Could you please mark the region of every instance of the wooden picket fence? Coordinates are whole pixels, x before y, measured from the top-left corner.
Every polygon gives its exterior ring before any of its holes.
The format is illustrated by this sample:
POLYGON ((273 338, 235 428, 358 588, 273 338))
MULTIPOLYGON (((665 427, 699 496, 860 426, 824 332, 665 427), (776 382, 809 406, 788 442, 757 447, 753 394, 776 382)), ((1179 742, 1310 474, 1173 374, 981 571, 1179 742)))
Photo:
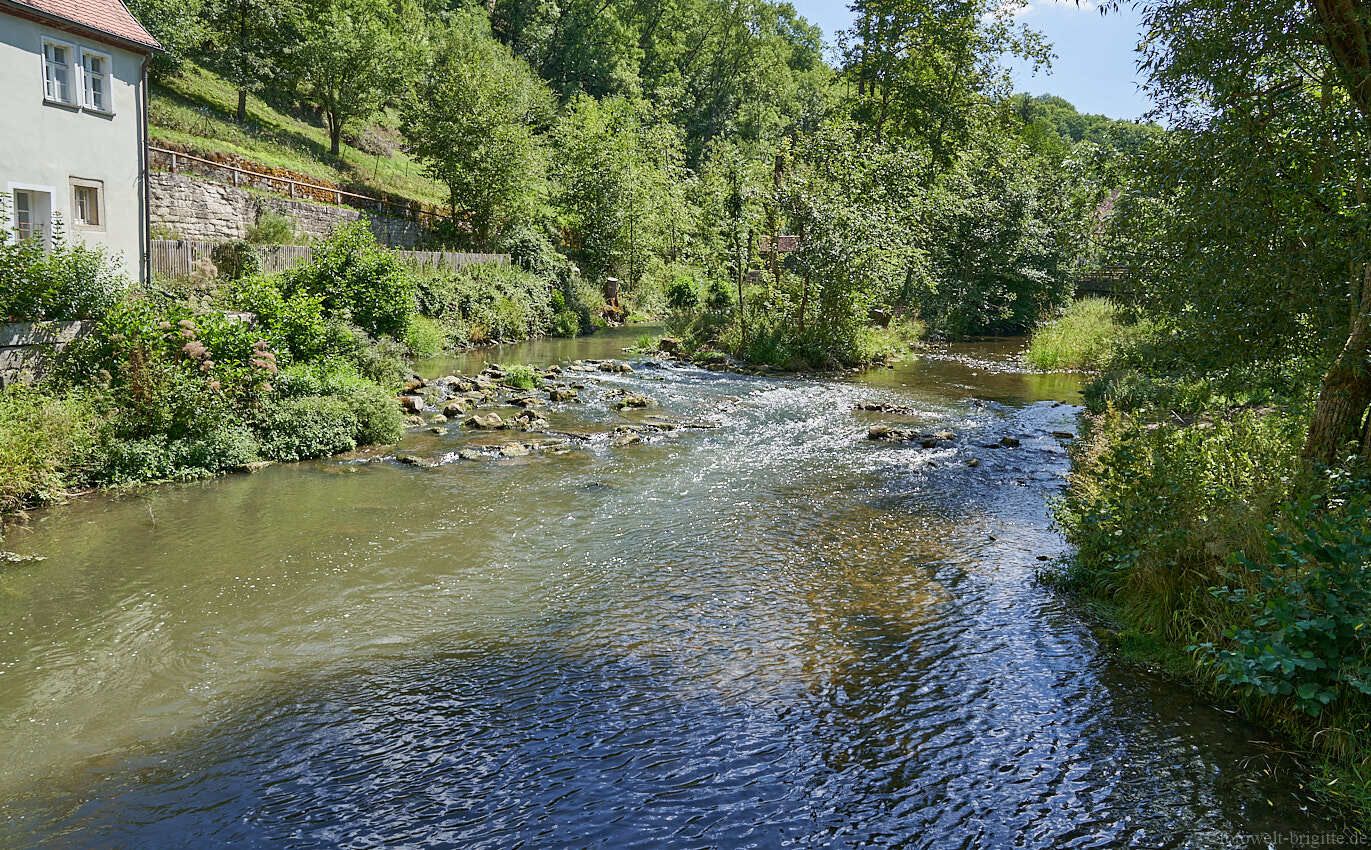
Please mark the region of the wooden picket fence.
MULTIPOLYGON (((186 240, 151 240, 152 273, 154 277, 171 278, 187 278, 196 273, 197 268, 210 269, 214 249, 218 243, 186 240)), ((510 265, 510 256, 506 254, 395 250, 394 253, 415 266, 425 268, 443 267, 454 270, 473 265, 487 264, 510 265)), ((269 273, 280 272, 310 260, 313 249, 307 245, 265 245, 256 247, 262 270, 269 273)))

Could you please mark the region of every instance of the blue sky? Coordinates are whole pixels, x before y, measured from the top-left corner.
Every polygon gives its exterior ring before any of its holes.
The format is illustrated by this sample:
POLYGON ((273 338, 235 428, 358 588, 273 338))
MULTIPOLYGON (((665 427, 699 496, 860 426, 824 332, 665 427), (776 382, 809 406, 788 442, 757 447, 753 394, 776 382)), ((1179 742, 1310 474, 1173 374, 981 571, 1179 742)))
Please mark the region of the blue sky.
MULTIPOLYGON (((1017 89, 1036 94, 1050 93, 1064 97, 1082 111, 1126 119, 1141 117, 1151 106, 1139 89, 1134 50, 1140 29, 1137 13, 1128 8, 1102 16, 1094 3, 1088 1, 1078 6, 1074 0, 1030 0, 1021 20, 1045 34, 1057 55, 1050 73, 1033 75, 1026 68, 1016 67, 1013 72, 1017 89)), ((830 40, 835 32, 849 25, 852 17, 844 0, 790 0, 805 17, 823 27, 830 40)))

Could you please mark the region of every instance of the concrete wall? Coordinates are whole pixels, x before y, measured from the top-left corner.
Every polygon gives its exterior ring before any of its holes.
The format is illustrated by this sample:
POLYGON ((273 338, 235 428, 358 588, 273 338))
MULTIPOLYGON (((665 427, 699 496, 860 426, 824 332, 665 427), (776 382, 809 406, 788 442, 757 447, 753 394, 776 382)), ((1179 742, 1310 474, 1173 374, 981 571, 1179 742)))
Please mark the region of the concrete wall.
POLYGON ((140 134, 142 55, 0 12, 0 188, 7 216, 13 221, 14 190, 33 190, 48 198, 48 212, 59 214, 68 238, 109 248, 122 264, 124 274, 137 278, 142 244, 140 165, 142 151, 140 134), (77 93, 77 106, 45 101, 42 53, 44 36, 68 45, 72 54, 72 83, 77 93), (95 51, 110 58, 110 111, 101 112, 79 105, 82 86, 78 70, 81 50, 95 51), (99 228, 78 229, 73 226, 73 179, 98 181, 103 185, 104 215, 99 228))
MULTIPOLYGON (((217 242, 244 238, 263 211, 272 211, 286 216, 294 222, 297 234, 313 239, 325 239, 340 223, 358 220, 364 213, 356 208, 274 197, 188 175, 154 172, 150 178, 151 196, 150 213, 154 234, 187 240, 217 242)), ((420 241, 423 229, 414 221, 367 214, 373 231, 382 244, 411 249, 420 241)))

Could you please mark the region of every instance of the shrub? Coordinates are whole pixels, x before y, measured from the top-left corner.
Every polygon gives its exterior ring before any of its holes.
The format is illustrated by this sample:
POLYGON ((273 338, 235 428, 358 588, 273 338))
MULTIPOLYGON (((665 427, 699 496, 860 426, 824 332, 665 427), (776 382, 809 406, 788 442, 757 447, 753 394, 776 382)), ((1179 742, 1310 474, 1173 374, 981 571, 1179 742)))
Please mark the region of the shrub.
POLYGON ((1302 418, 1287 413, 1249 410, 1225 411, 1190 424, 1150 422, 1111 410, 1093 420, 1088 436, 1074 450, 1074 469, 1067 493, 1057 507, 1057 519, 1078 553, 1065 578, 1069 586, 1095 595, 1118 599, 1125 604, 1131 623, 1185 644, 1196 639, 1196 626, 1214 606, 1207 589, 1218 582, 1229 557, 1238 552, 1256 552, 1264 546, 1265 526, 1298 477, 1302 418))
POLYGON ((247 230, 246 241, 253 244, 268 244, 272 245, 289 244, 295 240, 295 230, 293 221, 288 217, 279 213, 268 210, 263 210, 259 214, 255 223, 247 230))
POLYGON ((361 329, 344 327, 342 333, 347 342, 346 358, 363 377, 385 387, 397 387, 409 373, 407 357, 408 352, 403 343, 388 337, 377 339, 370 337, 361 329))
POLYGON ((29 387, 15 385, 0 390, 0 512, 16 510, 30 504, 58 499, 67 490, 81 483, 90 451, 96 440, 98 418, 91 403, 79 395, 55 397, 29 387))
POLYGON ((358 424, 354 435, 357 445, 383 445, 394 444, 400 440, 404 431, 403 417, 392 393, 373 383, 358 379, 351 382, 340 384, 333 389, 335 396, 348 405, 358 424))
POLYGON ((446 346, 446 334, 442 326, 436 321, 425 316, 415 315, 411 320, 405 336, 405 343, 412 357, 422 358, 435 356, 443 351, 446 346))
POLYGON ((413 271, 393 252, 378 245, 366 222, 360 221, 340 225, 330 238, 316 246, 309 263, 297 266, 283 274, 283 290, 289 297, 302 292, 318 297, 327 313, 347 318, 373 336, 386 335, 402 339, 416 307, 417 280, 413 271))
POLYGON ((97 454, 98 461, 93 478, 100 483, 116 485, 169 480, 190 480, 240 468, 257 459, 258 447, 251 432, 240 424, 220 423, 206 427, 201 433, 172 439, 164 434, 154 434, 140 438, 130 438, 114 430, 106 433, 97 454))
POLYGON ((507 369, 505 375, 505 382, 510 386, 526 390, 534 390, 538 385, 539 379, 536 371, 530 366, 526 364, 516 364, 507 369))
POLYGON ((419 280, 418 299, 421 312, 439 321, 451 338, 470 343, 518 340, 546 335, 553 325, 553 288, 533 274, 511 266, 483 264, 464 267, 458 271, 436 270, 426 274, 419 280))
POLYGON ((1240 553, 1226 583, 1212 592, 1244 614, 1244 624, 1227 631, 1223 649, 1211 643, 1198 647, 1218 668, 1221 680, 1265 696, 1291 698, 1303 712, 1315 718, 1340 699, 1371 697, 1371 629, 1367 629, 1371 600, 1371 482, 1343 473, 1334 475, 1329 492, 1314 491, 1283 505, 1279 522, 1270 524, 1266 550, 1253 558, 1240 553))
MULTIPOLYGON (((71 320, 100 317, 117 303, 120 295, 128 286, 109 254, 102 249, 67 242, 60 228, 55 226, 53 243, 48 249, 35 240, 22 241, 0 240, 0 319, 29 320, 71 320)), ((8 228, 8 218, 0 208, 0 233, 8 228)))
POLYGON ((697 308, 700 301, 699 286, 693 278, 683 275, 677 275, 667 288, 666 297, 668 306, 675 311, 692 311, 697 308))
POLYGON ((262 457, 280 461, 295 461, 324 456, 350 450, 356 447, 356 436, 361 426, 350 405, 341 399, 325 396, 307 396, 299 398, 287 398, 266 404, 254 420, 262 457))
POLYGON ((528 224, 514 227, 501 241, 500 249, 510 254, 514 265, 532 274, 541 281, 550 283, 567 279, 570 274, 570 263, 555 247, 552 241, 546 233, 528 224))
POLYGON ((223 296, 225 305, 234 310, 253 313, 262 332, 279 349, 285 349, 295 360, 310 360, 338 352, 339 342, 336 327, 325 317, 321 297, 309 293, 297 292, 288 297, 279 289, 278 278, 256 275, 235 282, 223 296))
POLYGON ((230 281, 259 274, 261 270, 261 260, 254 245, 247 241, 238 240, 219 244, 211 250, 211 259, 221 278, 230 281))
POLYGON ((336 363, 294 364, 283 371, 277 381, 276 389, 280 398, 300 398, 312 396, 328 396, 338 399, 348 406, 358 424, 354 435, 357 445, 388 444, 397 442, 403 434, 403 417, 391 392, 362 376, 349 365, 336 363))

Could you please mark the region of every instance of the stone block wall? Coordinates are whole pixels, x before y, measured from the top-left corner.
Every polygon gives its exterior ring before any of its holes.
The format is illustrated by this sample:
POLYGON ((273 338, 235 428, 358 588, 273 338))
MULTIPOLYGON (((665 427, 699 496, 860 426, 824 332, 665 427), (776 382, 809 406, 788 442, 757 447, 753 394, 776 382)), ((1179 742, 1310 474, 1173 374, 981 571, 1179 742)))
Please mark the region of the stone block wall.
POLYGON ((0 324, 0 386, 21 382, 30 382, 42 376, 53 352, 58 351, 88 331, 94 323, 85 321, 67 322, 33 322, 0 324))
MULTIPOLYGON (((150 219, 155 232, 171 233, 178 239, 215 242, 242 239, 264 210, 274 212, 292 219, 298 235, 311 239, 324 239, 341 223, 358 220, 365 214, 356 208, 275 197, 183 174, 153 172, 150 176, 150 219)), ((414 248, 420 241, 424 232, 419 224, 410 220, 367 214, 378 241, 394 248, 414 248)))

